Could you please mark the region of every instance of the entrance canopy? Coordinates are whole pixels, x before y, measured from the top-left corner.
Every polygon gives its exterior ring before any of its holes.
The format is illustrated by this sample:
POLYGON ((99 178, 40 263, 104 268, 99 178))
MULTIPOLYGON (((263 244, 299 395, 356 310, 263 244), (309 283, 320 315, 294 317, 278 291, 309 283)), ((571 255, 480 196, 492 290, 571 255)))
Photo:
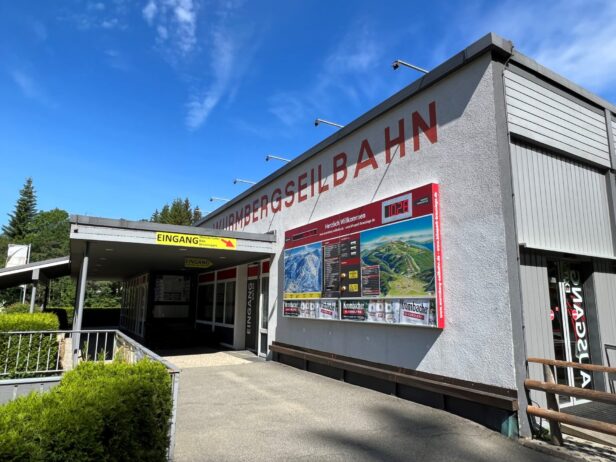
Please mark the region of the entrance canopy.
POLYGON ((71 275, 79 276, 84 256, 88 257, 88 280, 122 280, 148 271, 208 270, 227 267, 268 257, 274 253, 275 235, 227 231, 189 226, 168 225, 148 222, 120 220, 82 216, 71 216, 70 247, 71 275))
POLYGON ((50 279, 66 276, 70 274, 70 258, 68 256, 17 266, 0 269, 0 289, 19 286, 20 285, 34 283, 45 283, 50 279))

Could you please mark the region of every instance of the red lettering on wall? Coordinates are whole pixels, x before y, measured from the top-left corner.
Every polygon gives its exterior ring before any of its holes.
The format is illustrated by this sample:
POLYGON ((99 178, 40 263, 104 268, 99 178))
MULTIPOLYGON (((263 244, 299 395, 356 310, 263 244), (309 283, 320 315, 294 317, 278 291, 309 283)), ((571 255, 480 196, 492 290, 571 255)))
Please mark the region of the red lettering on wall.
POLYGON ((291 179, 286 185, 285 189, 285 193, 287 198, 284 203, 287 208, 291 207, 293 205, 294 201, 294 190, 295 182, 291 179))
POLYGON ((259 206, 259 199, 255 199, 252 203, 252 219, 253 223, 258 221, 259 219, 257 215, 258 210, 259 206))
POLYGON ((252 205, 248 204, 244 207, 244 227, 246 226, 250 223, 251 219, 251 206, 252 205))
MULTIPOLYGON (((250 223, 254 223, 267 217, 282 211, 283 207, 290 208, 296 203, 295 196, 297 192, 297 203, 303 202, 317 194, 321 194, 330 190, 329 177, 323 170, 329 167, 322 164, 317 164, 286 183, 284 188, 275 188, 270 195, 264 195, 245 206, 238 206, 239 209, 232 212, 223 219, 217 218, 213 226, 224 229, 241 229, 250 223), (308 185, 311 186, 308 194, 308 185)), ((427 111, 412 111, 411 116, 411 127, 405 126, 408 119, 401 118, 390 126, 384 126, 384 140, 385 162, 390 165, 396 156, 402 158, 406 156, 406 139, 409 129, 412 133, 413 150, 418 151, 421 147, 421 133, 432 144, 438 143, 438 128, 436 108, 436 101, 428 103, 427 111), (427 114, 428 122, 421 116, 427 114)), ((379 169, 378 161, 368 139, 363 139, 360 145, 352 179, 357 178, 363 169, 371 167, 370 172, 379 169)), ((346 152, 340 152, 332 157, 328 157, 333 163, 332 178, 332 188, 342 185, 350 177, 349 173, 348 156, 346 152)))
POLYGON ((276 188, 272 193, 271 200, 272 213, 279 213, 282 207, 282 202, 281 198, 282 196, 282 192, 280 188, 276 188))
POLYGON ((354 177, 355 179, 359 174, 360 170, 371 165, 374 170, 378 169, 378 164, 374 156, 373 152, 369 143, 367 139, 364 139, 361 145, 355 170, 354 177), (365 160, 363 158, 365 153, 367 157, 365 160))
POLYGON ((341 152, 333 158, 333 165, 334 177, 333 181, 334 187, 338 186, 344 183, 347 177, 347 155, 345 152, 341 152), (338 175, 341 174, 341 176, 338 175))
POLYGON ((310 181, 311 197, 314 197, 315 193, 315 185, 314 168, 311 168, 310 173, 310 181))
POLYGON ((317 172, 318 180, 318 190, 319 194, 320 194, 329 190, 329 186, 327 183, 323 183, 322 180, 322 166, 319 164, 317 172))
POLYGON ((306 181, 307 177, 307 173, 302 173, 304 174, 299 175, 298 180, 297 187, 298 185, 298 202, 302 202, 306 200, 307 199, 307 195, 301 193, 306 189, 307 185, 306 181))
POLYGON ((405 156, 405 139, 404 120, 403 118, 398 121, 398 135, 395 139, 391 139, 390 134, 390 128, 388 125, 385 129, 385 139, 386 161, 387 164, 391 163, 392 159, 391 149, 398 145, 399 155, 400 159, 405 156))
POLYGON ((240 210, 236 210, 235 215, 235 224, 239 226, 243 221, 244 216, 243 218, 244 209, 242 208, 238 209, 240 210))
POLYGON ((269 200, 267 195, 263 195, 261 198, 260 211, 260 218, 262 219, 268 215, 268 204, 269 200))
POLYGON ((430 124, 428 125, 422 118, 420 114, 416 111, 412 113, 413 141, 414 152, 420 150, 419 131, 421 130, 432 144, 436 143, 438 139, 437 131, 436 105, 434 101, 429 104, 429 114, 430 124))

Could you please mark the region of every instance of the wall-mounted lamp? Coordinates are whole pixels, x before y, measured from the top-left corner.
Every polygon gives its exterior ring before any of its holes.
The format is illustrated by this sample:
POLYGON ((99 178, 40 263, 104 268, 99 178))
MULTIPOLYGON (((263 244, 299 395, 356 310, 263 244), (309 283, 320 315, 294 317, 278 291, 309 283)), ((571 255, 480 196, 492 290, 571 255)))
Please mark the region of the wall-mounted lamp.
POLYGON ((397 70, 400 66, 404 66, 415 70, 424 73, 424 74, 430 72, 427 70, 407 62, 400 60, 395 60, 392 64, 392 69, 397 70))
POLYGON ((318 118, 314 120, 314 125, 317 126, 322 123, 323 124, 325 124, 333 126, 340 128, 342 128, 345 126, 334 122, 333 122, 318 118))
POLYGON ((267 155, 265 158, 266 161, 268 161, 271 159, 277 160, 285 162, 290 162, 291 160, 289 159, 273 155, 267 155))
POLYGON ((253 185, 257 183, 256 182, 249 180, 237 178, 236 177, 233 181, 234 184, 242 183, 249 184, 253 185))

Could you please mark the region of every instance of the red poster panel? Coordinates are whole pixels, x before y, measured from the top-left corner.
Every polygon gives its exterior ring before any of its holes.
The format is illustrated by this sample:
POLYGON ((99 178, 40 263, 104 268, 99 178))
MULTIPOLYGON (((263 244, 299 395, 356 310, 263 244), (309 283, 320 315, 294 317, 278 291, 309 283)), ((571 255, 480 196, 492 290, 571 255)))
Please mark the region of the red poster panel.
POLYGON ((430 184, 348 211, 285 232, 284 269, 284 302, 283 315, 291 317, 353 321, 443 328, 445 320, 443 296, 441 233, 439 188, 437 184, 430 184))

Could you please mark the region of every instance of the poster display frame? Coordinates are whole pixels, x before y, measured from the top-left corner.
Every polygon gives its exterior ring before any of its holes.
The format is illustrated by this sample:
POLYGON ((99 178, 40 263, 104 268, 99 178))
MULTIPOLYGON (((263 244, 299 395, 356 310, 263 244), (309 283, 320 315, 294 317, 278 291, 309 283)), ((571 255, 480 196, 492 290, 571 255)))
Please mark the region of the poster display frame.
POLYGON ((440 201, 439 184, 430 183, 290 230, 285 233, 282 316, 286 318, 321 320, 367 324, 444 329, 445 323, 443 288, 440 201), (387 258, 393 254, 398 260, 406 258, 406 271, 388 268, 387 258))

